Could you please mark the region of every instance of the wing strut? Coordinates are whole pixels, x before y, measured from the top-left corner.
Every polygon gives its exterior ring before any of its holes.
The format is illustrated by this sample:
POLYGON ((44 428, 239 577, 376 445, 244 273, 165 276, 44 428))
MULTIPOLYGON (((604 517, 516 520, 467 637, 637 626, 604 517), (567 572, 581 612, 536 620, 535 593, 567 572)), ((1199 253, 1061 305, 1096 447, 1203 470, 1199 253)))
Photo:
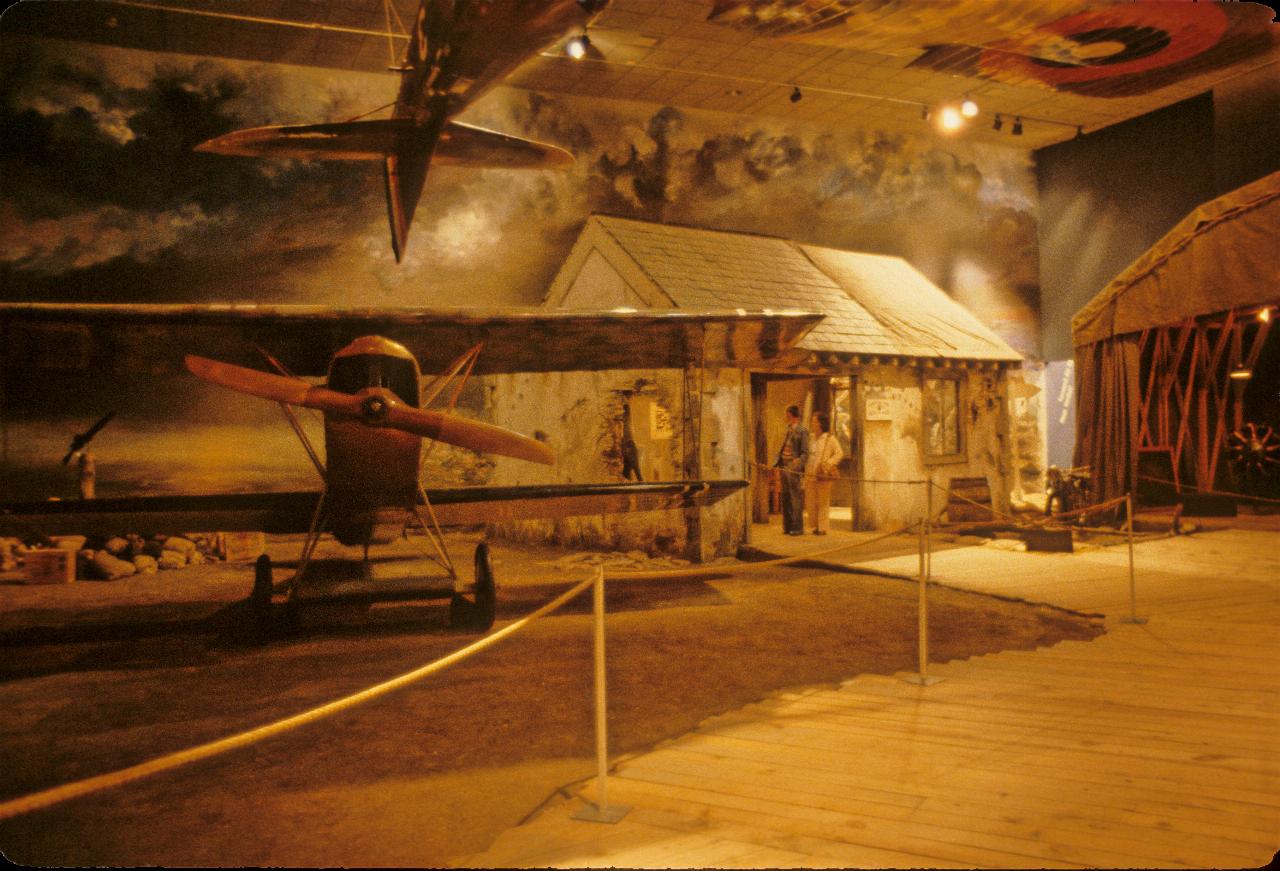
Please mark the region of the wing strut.
MULTIPOLYGON (((299 421, 291 406, 283 402, 277 403, 284 413, 293 430, 300 440, 305 450, 316 469, 322 480, 327 481, 327 473, 323 463, 309 438, 301 426, 299 421)), ((286 377, 296 377, 263 347, 255 343, 255 348, 259 351, 269 364, 286 377)))
POLYGON ((418 496, 422 503, 421 507, 415 503, 413 509, 420 525, 435 549, 439 557, 436 562, 447 571, 452 579, 456 580, 457 573, 448 551, 447 545, 433 508, 424 489, 419 482, 418 489, 418 496), (424 508, 426 513, 424 517, 424 508))

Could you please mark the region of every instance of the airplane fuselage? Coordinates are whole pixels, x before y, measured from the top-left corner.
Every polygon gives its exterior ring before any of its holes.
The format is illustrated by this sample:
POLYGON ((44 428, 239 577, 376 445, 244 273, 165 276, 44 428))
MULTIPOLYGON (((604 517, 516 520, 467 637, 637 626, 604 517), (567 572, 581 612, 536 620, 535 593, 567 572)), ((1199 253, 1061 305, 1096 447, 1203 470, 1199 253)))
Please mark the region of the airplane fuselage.
POLYGON ((414 119, 424 124, 454 116, 502 80, 526 60, 576 28, 581 29, 608 4, 606 0, 423 0, 412 28, 393 117, 414 119))
MULTIPOLYGON (((422 450, 422 438, 393 428, 370 427, 360 420, 325 413, 325 433, 328 530, 344 545, 383 544, 399 536, 416 503, 422 450)), ((330 365, 328 388, 369 397, 388 395, 416 408, 419 403, 420 370, 414 356, 400 344, 377 335, 359 338, 336 353, 330 365)))

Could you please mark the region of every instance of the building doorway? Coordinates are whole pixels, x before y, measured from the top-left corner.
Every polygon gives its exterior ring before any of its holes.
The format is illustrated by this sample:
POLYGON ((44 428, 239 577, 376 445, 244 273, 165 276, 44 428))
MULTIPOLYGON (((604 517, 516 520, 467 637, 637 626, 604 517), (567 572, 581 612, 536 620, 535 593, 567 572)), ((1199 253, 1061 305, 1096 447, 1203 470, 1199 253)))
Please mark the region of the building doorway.
POLYGON ((785 410, 792 405, 799 407, 805 427, 810 426, 814 414, 820 412, 830 415, 832 433, 838 439, 843 455, 839 465, 839 477, 832 490, 831 515, 833 528, 849 529, 856 520, 856 489, 852 483, 860 463, 860 442, 855 417, 854 378, 847 376, 752 373, 751 378, 752 398, 751 421, 754 449, 752 472, 752 521, 758 523, 769 523, 772 517, 781 513, 781 477, 774 468, 786 430, 785 410))

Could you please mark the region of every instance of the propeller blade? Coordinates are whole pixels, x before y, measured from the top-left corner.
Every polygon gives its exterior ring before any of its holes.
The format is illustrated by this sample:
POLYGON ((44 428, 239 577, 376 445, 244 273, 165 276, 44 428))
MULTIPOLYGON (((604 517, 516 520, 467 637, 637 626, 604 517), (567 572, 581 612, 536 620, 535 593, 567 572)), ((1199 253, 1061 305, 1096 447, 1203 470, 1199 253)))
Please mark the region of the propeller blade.
POLYGON ((389 391, 363 392, 359 394, 348 394, 309 384, 301 379, 285 377, 188 354, 184 362, 191 373, 210 383, 260 398, 357 418, 369 426, 394 428, 405 432, 482 452, 498 454, 549 465, 554 464, 554 453, 542 442, 494 425, 440 412, 413 408, 397 400, 389 391))
POLYGON ((313 387, 301 379, 285 377, 188 354, 183 361, 190 372, 204 381, 239 392, 275 401, 296 405, 304 405, 308 393, 313 387))
POLYGON ((555 457, 549 446, 537 440, 498 426, 442 412, 414 408, 395 402, 388 411, 385 425, 407 432, 480 452, 497 454, 548 465, 554 465, 555 457))

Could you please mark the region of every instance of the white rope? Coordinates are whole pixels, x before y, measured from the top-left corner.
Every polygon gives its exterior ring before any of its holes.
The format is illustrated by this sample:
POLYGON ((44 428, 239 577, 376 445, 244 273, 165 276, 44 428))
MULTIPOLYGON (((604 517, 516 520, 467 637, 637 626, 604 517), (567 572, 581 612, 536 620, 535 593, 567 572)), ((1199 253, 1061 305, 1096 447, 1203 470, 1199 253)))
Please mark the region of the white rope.
POLYGON ((173 753, 123 769, 73 782, 0 803, 0 820, 5 819, 109 788, 258 742, 364 703, 440 671, 502 640, 569 601, 594 583, 595 578, 588 578, 530 614, 475 642, 438 660, 359 692, 290 717, 225 738, 173 753))

